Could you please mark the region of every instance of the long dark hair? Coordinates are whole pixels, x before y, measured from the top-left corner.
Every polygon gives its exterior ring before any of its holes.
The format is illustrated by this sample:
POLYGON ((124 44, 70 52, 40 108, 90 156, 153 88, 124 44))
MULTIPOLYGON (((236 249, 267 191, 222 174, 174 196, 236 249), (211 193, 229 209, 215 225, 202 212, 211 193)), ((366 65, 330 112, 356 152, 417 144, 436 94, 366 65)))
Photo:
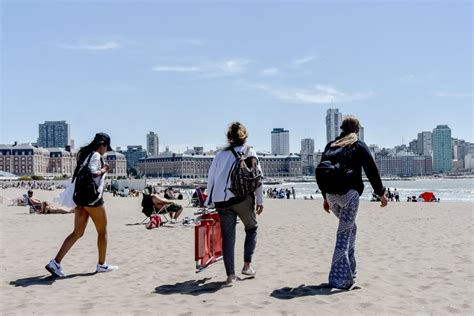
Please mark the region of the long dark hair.
POLYGON ((80 149, 76 156, 77 162, 73 176, 73 180, 76 177, 79 170, 82 165, 88 156, 92 153, 98 149, 101 144, 99 144, 94 141, 92 141, 92 142, 85 146, 80 148, 80 149))

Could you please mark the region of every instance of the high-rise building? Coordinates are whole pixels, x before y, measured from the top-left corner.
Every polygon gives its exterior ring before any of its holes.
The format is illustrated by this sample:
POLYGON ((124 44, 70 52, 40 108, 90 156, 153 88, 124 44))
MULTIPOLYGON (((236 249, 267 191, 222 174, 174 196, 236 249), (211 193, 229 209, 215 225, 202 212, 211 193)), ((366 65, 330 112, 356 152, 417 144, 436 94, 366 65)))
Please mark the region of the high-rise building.
POLYGON ((289 146, 289 131, 284 129, 285 128, 274 128, 272 132, 271 133, 271 138, 272 144, 271 153, 275 155, 289 155, 290 151, 289 146))
POLYGON ((416 147, 416 153, 420 155, 432 156, 432 133, 429 131, 424 131, 420 133, 418 133, 416 147))
POLYGON ((326 125, 327 141, 328 143, 333 140, 340 135, 340 127, 342 123, 342 113, 340 113, 338 109, 329 109, 327 110, 326 121, 326 125))
POLYGON ((453 158, 456 162, 457 164, 457 168, 455 169, 464 169, 466 164, 465 163, 465 158, 467 154, 468 156, 469 150, 469 142, 464 141, 466 140, 453 139, 452 141, 453 145, 453 158))
POLYGON ((71 142, 70 127, 65 121, 45 121, 45 123, 39 125, 39 135, 37 143, 38 147, 49 148, 64 148, 67 146, 71 146, 71 142))
POLYGON ((358 136, 359 140, 364 141, 364 127, 362 126, 361 125, 359 131, 358 136))
POLYGON ((302 167, 302 171, 303 175, 314 175, 314 139, 310 138, 306 138, 301 140, 301 151, 300 151, 302 167))
POLYGON ((121 151, 120 153, 124 155, 126 160, 126 165, 127 169, 136 169, 140 158, 142 158, 146 156, 146 152, 142 147, 141 145, 133 145, 131 146, 127 146, 127 150, 125 151, 121 151))
POLYGON ((453 147, 451 137, 451 129, 446 125, 439 125, 433 130, 432 137, 433 161, 433 172, 448 172, 452 170, 453 147))
POLYGON ((150 155, 154 156, 158 156, 159 154, 159 138, 158 134, 153 133, 155 132, 150 131, 147 135, 146 139, 147 147, 147 151, 150 155))

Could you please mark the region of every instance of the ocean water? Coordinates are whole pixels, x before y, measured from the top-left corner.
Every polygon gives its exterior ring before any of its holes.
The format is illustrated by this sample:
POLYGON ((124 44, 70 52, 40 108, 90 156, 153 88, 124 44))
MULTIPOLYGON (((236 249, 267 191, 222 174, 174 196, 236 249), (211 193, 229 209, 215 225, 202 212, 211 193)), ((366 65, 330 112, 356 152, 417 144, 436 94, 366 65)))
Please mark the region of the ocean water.
MULTIPOLYGON (((414 179, 416 180, 383 181, 383 185, 392 191, 396 188, 399 192, 401 201, 406 201, 408 196, 418 195, 426 191, 432 191, 438 199, 439 197, 441 202, 450 201, 455 201, 474 202, 474 179, 414 179)), ((315 198, 321 198, 321 194, 314 194, 318 188, 316 182, 306 182, 300 183, 285 182, 281 184, 269 185, 264 185, 264 191, 270 188, 284 189, 294 187, 297 198, 301 198, 313 196, 315 198)), ((364 192, 361 198, 365 200, 370 200, 373 191, 369 182, 364 182, 365 187, 364 192)))

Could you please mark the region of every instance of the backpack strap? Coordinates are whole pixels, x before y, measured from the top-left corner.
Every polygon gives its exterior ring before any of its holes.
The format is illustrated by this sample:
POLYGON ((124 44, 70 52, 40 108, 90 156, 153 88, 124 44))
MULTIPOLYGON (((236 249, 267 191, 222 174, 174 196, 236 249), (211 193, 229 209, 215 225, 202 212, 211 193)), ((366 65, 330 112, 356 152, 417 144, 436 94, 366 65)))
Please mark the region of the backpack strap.
POLYGON ((88 166, 92 157, 94 153, 95 152, 91 152, 88 157, 87 159, 86 157, 87 162, 85 164, 84 161, 81 165, 77 165, 73 177, 71 181, 72 184, 77 176, 77 174, 82 167, 84 166, 88 166))
POLYGON ((236 152, 234 147, 231 147, 230 149, 236 159, 240 159, 241 158, 241 154, 240 156, 239 153, 236 152))

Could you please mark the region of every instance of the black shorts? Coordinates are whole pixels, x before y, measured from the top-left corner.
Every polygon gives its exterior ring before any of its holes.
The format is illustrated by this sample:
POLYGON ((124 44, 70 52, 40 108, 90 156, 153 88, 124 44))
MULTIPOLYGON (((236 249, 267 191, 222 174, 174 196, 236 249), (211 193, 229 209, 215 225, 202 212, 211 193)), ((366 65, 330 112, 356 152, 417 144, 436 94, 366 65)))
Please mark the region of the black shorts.
POLYGON ((166 207, 166 212, 168 213, 172 213, 177 212, 181 209, 183 208, 179 205, 175 204, 170 204, 170 205, 166 207))
POLYGON ((98 201, 92 204, 87 206, 88 207, 98 207, 103 205, 104 203, 104 201, 102 197, 98 200, 98 201))

